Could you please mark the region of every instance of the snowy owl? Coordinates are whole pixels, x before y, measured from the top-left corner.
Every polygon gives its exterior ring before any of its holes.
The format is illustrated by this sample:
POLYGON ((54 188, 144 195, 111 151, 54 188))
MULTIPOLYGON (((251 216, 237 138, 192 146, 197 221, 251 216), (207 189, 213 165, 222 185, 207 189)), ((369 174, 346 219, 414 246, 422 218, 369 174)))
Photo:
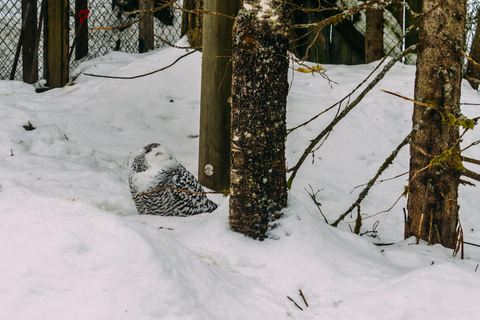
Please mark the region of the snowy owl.
POLYGON ((181 191, 200 192, 204 191, 197 179, 181 164, 175 159, 165 147, 157 143, 153 143, 143 147, 133 161, 128 179, 131 193, 139 214, 148 214, 168 216, 187 216, 207 212, 211 212, 218 208, 216 204, 207 198, 205 194, 198 194, 181 191))

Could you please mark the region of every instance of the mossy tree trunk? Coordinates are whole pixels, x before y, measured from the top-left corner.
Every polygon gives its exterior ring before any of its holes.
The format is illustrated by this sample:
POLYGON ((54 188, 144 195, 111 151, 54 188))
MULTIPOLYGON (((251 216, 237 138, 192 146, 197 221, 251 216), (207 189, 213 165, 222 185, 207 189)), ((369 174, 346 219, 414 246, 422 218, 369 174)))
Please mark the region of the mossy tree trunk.
POLYGON ((419 130, 414 134, 410 150, 410 193, 407 204, 408 214, 405 230, 405 237, 415 236, 432 244, 439 243, 452 249, 455 245, 456 229, 458 218, 458 205, 457 200, 461 163, 459 155, 459 129, 443 119, 447 113, 459 117, 461 112, 459 106, 461 90, 462 56, 459 51, 463 48, 465 36, 466 1, 450 0, 423 0, 423 12, 435 9, 426 15, 421 22, 419 34, 420 44, 418 52, 415 87, 415 99, 431 105, 439 110, 429 109, 415 103, 413 117, 413 126, 419 130), (446 158, 439 164, 428 167, 433 159, 447 150, 452 150, 452 156, 446 158))
POLYGON ((367 63, 379 60, 384 57, 384 41, 383 36, 384 22, 383 9, 366 8, 366 22, 365 45, 365 62, 367 63))
POLYGON ((288 70, 288 22, 285 3, 279 0, 264 1, 260 6, 261 0, 245 0, 243 9, 239 12, 234 27, 233 60, 232 103, 231 181, 230 186, 230 225, 233 230, 259 240, 265 239, 269 228, 280 215, 280 210, 287 205, 285 162, 286 117, 286 101, 288 90, 287 74, 288 70))

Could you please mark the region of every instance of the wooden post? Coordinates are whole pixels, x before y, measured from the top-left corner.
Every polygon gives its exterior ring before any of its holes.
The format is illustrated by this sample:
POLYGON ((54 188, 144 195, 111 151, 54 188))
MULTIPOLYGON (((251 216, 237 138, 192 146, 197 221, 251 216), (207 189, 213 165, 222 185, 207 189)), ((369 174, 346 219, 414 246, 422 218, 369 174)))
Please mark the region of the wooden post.
POLYGON ((26 13, 27 4, 31 5, 29 10, 30 10, 28 18, 26 24, 25 32, 22 45, 23 75, 23 81, 27 83, 35 83, 38 79, 38 61, 34 59, 35 45, 35 38, 37 27, 37 0, 22 0, 22 17, 25 17, 26 13))
MULTIPOLYGON (((147 52, 154 49, 154 28, 153 30, 154 22, 154 15, 150 13, 150 14, 144 13, 146 12, 141 12, 139 16, 140 17, 139 28, 139 53, 147 52)), ((139 9, 142 10, 150 10, 154 8, 154 0, 140 0, 139 9)))
POLYGON ((44 40, 45 50, 45 76, 48 86, 51 88, 61 87, 68 83, 68 74, 69 70, 68 61, 68 53, 69 49, 68 44, 68 33, 69 29, 68 14, 68 2, 64 0, 48 0, 47 5, 47 9, 45 25, 45 36, 44 40))
POLYGON ((76 37, 75 52, 75 60, 79 60, 88 55, 88 18, 83 18, 87 15, 85 10, 88 10, 88 0, 75 0, 75 28, 76 32, 75 39, 76 37), (79 17, 82 16, 82 18, 79 17))
MULTIPOLYGON (((198 174, 200 183, 207 187, 217 191, 229 188, 230 148, 230 115, 231 109, 229 100, 231 93, 232 67, 231 63, 232 47, 232 32, 234 19, 223 16, 211 14, 204 14, 203 22, 202 59, 202 74, 200 128, 199 147, 199 170, 198 174)), ((205 0, 205 11, 210 12, 215 12, 234 17, 240 8, 239 1, 211 0, 205 0)))

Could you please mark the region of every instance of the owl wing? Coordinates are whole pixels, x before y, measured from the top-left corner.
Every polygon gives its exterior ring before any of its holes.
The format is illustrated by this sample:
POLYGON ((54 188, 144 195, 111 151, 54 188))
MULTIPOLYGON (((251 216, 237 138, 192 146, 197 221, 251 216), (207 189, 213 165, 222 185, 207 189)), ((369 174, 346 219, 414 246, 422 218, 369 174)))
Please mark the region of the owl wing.
POLYGON ((172 209, 175 213, 175 215, 185 216, 186 215, 192 215, 207 212, 211 212, 217 208, 216 204, 207 198, 205 194, 196 194, 196 192, 204 192, 203 188, 195 177, 183 165, 178 164, 169 174, 168 184, 172 187, 180 190, 171 189, 167 189, 173 199, 174 205, 172 209))

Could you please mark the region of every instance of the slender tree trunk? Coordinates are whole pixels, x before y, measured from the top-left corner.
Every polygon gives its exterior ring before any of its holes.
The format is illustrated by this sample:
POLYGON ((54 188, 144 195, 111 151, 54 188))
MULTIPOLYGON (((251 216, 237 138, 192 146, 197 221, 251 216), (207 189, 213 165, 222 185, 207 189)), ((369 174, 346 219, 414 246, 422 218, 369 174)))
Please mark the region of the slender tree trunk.
POLYGON ((415 104, 413 116, 413 128, 419 128, 413 138, 410 150, 410 193, 407 204, 408 218, 405 228, 405 237, 413 236, 427 241, 432 244, 439 243, 452 249, 455 245, 456 228, 458 217, 458 207, 457 198, 461 164, 459 156, 459 129, 443 119, 447 113, 460 116, 459 102, 460 98, 462 66, 462 56, 459 51, 464 45, 464 33, 466 9, 466 2, 455 0, 423 0, 423 12, 435 9, 423 17, 419 32, 420 44, 418 55, 415 88, 415 99, 431 105, 440 110, 429 109, 415 104), (453 154, 439 165, 429 166, 432 159, 450 148, 453 154))
MULTIPOLYGON (((474 38, 472 44, 470 52, 470 56, 475 62, 480 63, 480 10, 477 14, 477 26, 474 38)), ((469 78, 469 82, 474 89, 478 90, 479 86, 480 74, 480 65, 475 65, 472 61, 468 61, 468 63, 466 75, 472 79, 471 81, 469 78)))
POLYGON ((277 0, 263 1, 262 6, 260 0, 245 0, 243 9, 239 12, 234 28, 232 97, 232 134, 231 157, 230 210, 230 225, 233 230, 259 240, 266 238, 268 229, 279 216, 281 208, 286 207, 287 197, 285 165, 286 111, 288 61, 287 55, 288 43, 288 23, 284 1, 277 0))
POLYGON ((28 18, 26 22, 25 35, 23 39, 22 47, 23 73, 23 81, 27 83, 35 83, 38 79, 38 61, 35 57, 35 40, 37 25, 37 2, 33 0, 22 0, 22 17, 25 17, 28 5, 29 7, 30 5, 28 18))
POLYGON ((365 45, 365 62, 367 63, 379 60, 384 57, 384 43, 383 36, 384 22, 383 9, 366 8, 366 22, 365 45))

